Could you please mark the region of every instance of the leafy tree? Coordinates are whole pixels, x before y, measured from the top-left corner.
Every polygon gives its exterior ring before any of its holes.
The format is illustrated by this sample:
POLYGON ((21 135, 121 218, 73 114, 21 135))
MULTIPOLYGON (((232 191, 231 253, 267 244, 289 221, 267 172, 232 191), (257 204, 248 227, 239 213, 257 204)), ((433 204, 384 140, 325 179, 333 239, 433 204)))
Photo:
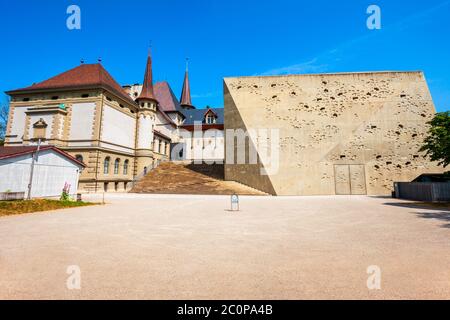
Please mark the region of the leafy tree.
POLYGON ((8 121, 9 107, 9 103, 3 103, 1 104, 0 105, 0 145, 3 145, 5 136, 7 123, 8 121))
POLYGON ((445 169, 450 163, 450 111, 439 113, 428 123, 431 126, 428 133, 428 137, 424 140, 424 144, 420 150, 425 152, 429 156, 432 161, 438 161, 438 164, 443 166, 445 169))

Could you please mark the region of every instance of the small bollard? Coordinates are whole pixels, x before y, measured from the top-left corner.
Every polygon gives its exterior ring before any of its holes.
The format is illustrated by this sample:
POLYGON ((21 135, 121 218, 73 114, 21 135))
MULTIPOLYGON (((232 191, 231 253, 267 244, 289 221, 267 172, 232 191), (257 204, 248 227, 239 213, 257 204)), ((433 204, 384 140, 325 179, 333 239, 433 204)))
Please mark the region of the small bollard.
POLYGON ((233 194, 231 197, 231 211, 240 211, 239 200, 239 196, 237 194, 233 194))
POLYGON ((80 193, 78 193, 76 197, 76 201, 79 202, 83 201, 82 200, 82 194, 80 193))

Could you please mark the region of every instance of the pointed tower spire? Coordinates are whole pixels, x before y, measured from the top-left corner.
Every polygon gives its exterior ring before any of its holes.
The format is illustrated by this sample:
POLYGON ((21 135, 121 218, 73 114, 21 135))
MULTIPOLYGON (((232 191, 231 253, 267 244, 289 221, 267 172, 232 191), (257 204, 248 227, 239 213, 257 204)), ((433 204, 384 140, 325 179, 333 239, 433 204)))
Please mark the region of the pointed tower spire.
POLYGON ((183 86, 181 97, 181 102, 180 104, 182 108, 189 109, 195 109, 195 108, 192 104, 191 98, 190 87, 188 67, 188 63, 189 59, 186 59, 186 68, 183 86))
POLYGON ((152 60, 150 50, 149 50, 146 68, 142 90, 139 97, 136 99, 137 101, 142 100, 152 100, 156 102, 157 101, 154 94, 153 87, 152 65, 152 60))

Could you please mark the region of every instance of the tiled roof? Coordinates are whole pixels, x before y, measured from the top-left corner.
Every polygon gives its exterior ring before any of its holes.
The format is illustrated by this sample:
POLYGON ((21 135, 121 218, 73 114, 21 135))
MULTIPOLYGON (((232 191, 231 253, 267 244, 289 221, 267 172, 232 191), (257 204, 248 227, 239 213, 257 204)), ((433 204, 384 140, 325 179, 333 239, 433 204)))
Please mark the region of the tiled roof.
POLYGON ((203 122, 204 118, 204 117, 209 110, 213 111, 217 116, 216 123, 217 124, 224 124, 224 109, 222 108, 212 108, 208 109, 197 109, 183 110, 183 114, 185 115, 186 119, 184 123, 184 125, 193 125, 195 121, 199 122, 203 122))
MULTIPOLYGON (((12 147, 0 147, 0 160, 12 158, 32 153, 37 150, 37 146, 14 146, 12 147)), ((54 146, 41 146, 40 151, 52 150, 60 154, 83 167, 86 167, 86 165, 64 151, 54 146)))
POLYGON ((10 94, 33 91, 49 90, 54 89, 76 88, 97 87, 101 87, 112 92, 125 100, 134 104, 134 102, 126 93, 123 89, 104 68, 100 63, 95 64, 83 64, 49 79, 35 84, 31 86, 15 90, 9 91, 6 93, 10 94))
POLYGON ((165 81, 161 82, 157 82, 154 87, 155 96, 159 103, 160 109, 165 112, 172 112, 181 111, 182 109, 178 100, 174 94, 169 84, 165 81))

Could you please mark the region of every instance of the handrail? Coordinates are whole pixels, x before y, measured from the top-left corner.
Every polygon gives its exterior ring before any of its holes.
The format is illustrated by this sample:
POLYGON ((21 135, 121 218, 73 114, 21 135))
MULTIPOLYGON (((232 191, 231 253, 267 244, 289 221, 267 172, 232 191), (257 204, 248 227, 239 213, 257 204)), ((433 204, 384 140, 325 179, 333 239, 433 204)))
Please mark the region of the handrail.
POLYGON ((147 175, 154 170, 160 165, 161 161, 159 160, 157 160, 155 165, 151 164, 151 165, 147 167, 147 170, 145 170, 135 177, 131 183, 132 184, 132 188, 141 180, 147 175))

